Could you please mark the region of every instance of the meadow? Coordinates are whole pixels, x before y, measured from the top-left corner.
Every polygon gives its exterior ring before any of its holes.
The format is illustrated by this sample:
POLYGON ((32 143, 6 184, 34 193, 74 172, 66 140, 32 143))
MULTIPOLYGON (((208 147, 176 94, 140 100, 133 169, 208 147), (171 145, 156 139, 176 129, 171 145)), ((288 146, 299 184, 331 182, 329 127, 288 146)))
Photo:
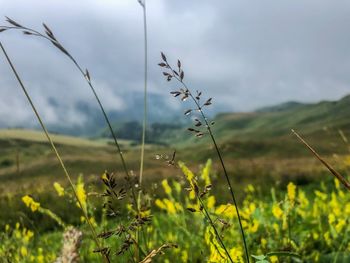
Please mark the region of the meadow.
MULTIPOLYGON (((73 62, 93 93, 106 121, 106 128, 111 134, 109 138, 86 139, 49 133, 25 85, 2 44, 1 48, 41 127, 43 132, 15 129, 0 130, 0 180, 1 184, 0 217, 0 261, 6 262, 238 262, 350 262, 349 230, 350 200, 348 178, 350 163, 348 138, 348 96, 336 102, 323 102, 313 105, 288 105, 247 114, 221 114, 211 121, 206 113, 216 99, 208 98, 200 91, 192 91, 187 85, 182 63, 178 59, 173 66, 162 52, 159 65, 165 78, 164 85, 175 81, 177 89, 169 93, 181 102, 190 101, 192 106, 184 111, 184 117, 194 117, 189 127, 174 128, 161 143, 146 143, 147 109, 147 38, 145 33, 145 110, 141 142, 119 140, 96 91, 90 75, 65 48, 47 25, 43 24, 44 33, 24 26, 7 17, 8 26, 0 27, 1 32, 15 30, 47 40, 73 62), (308 142, 315 146, 324 159, 312 152, 291 131, 292 127, 300 130, 308 142)), ((140 2, 146 16, 145 2, 140 2)))

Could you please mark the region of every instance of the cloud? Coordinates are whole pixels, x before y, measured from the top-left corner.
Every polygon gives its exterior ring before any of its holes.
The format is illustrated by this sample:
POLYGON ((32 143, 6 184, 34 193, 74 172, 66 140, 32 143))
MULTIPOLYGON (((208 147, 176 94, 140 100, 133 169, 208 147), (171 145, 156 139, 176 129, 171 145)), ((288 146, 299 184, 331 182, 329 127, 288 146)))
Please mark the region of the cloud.
MULTIPOLYGON (((216 98, 214 106, 220 110, 248 111, 262 106, 293 100, 312 102, 324 99, 337 99, 349 93, 350 73, 350 55, 347 51, 350 41, 347 26, 350 22, 350 4, 347 0, 331 1, 323 0, 297 1, 283 1, 271 0, 261 1, 225 0, 219 1, 173 1, 147 0, 149 49, 149 88, 151 92, 163 96, 169 96, 169 85, 163 79, 157 66, 160 51, 164 51, 173 62, 180 57, 184 66, 186 80, 192 88, 203 90, 205 95, 216 98)), ((38 28, 44 20, 54 31, 56 35, 82 66, 90 71, 98 93, 108 110, 125 111, 128 107, 133 110, 141 110, 143 105, 135 105, 131 95, 143 90, 143 39, 142 10, 137 1, 112 0, 96 1, 91 0, 81 1, 56 0, 47 2, 39 0, 23 1, 19 0, 1 1, 0 15, 6 15, 24 24, 38 28)), ((7 32, 0 35, 32 95, 48 122, 83 123, 88 117, 75 106, 83 101, 95 106, 92 93, 69 60, 47 42, 42 40, 23 36, 17 32, 7 32)), ((10 125, 24 125, 34 122, 26 103, 4 59, 0 55, 0 89, 3 94, 0 98, 0 124, 6 122, 10 125)))

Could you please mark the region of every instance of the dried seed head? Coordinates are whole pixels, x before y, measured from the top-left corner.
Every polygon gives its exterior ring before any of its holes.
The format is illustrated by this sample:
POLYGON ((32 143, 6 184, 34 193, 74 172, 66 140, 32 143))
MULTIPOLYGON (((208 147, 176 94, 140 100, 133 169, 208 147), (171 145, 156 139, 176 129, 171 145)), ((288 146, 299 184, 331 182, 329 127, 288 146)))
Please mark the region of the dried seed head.
POLYGON ((184 78, 184 71, 181 70, 180 75, 180 80, 182 81, 184 78))
POLYGON ((211 100, 212 102, 212 98, 209 98, 204 104, 204 106, 208 106, 212 104, 211 100))
POLYGON ((163 52, 161 52, 161 56, 164 62, 168 62, 167 61, 166 57, 163 52))
POLYGON ((186 209, 191 212, 193 213, 198 211, 197 210, 191 207, 187 207, 186 209))
POLYGON ((184 115, 189 116, 191 114, 192 110, 193 109, 189 109, 185 111, 184 114, 184 115))
POLYGON ((169 93, 171 94, 175 97, 179 96, 181 93, 182 92, 177 91, 173 91, 169 93))
POLYGON ((90 76, 88 69, 86 69, 85 74, 85 75, 89 81, 91 81, 90 76))
POLYGON ((21 25, 15 21, 6 16, 6 21, 16 27, 21 27, 22 29, 22 25, 21 25))

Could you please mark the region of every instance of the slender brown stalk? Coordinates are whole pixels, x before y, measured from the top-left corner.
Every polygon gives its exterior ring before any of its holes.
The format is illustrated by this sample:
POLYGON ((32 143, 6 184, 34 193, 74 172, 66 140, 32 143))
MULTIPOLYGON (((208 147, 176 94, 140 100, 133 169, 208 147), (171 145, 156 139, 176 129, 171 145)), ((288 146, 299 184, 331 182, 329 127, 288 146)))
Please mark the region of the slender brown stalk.
MULTIPOLYGON (((140 165, 139 178, 139 184, 141 188, 143 177, 144 158, 145 142, 146 133, 147 117, 147 91, 148 69, 148 50, 147 29, 146 8, 146 0, 143 1, 139 0, 138 1, 141 6, 143 10, 143 15, 144 37, 144 108, 143 127, 142 132, 141 153, 140 165)), ((140 200, 140 196, 139 194, 139 198, 140 200)))
POLYGON ((30 35, 38 37, 45 39, 49 41, 70 59, 84 78, 91 90, 98 104, 106 122, 111 134, 122 164, 123 169, 129 182, 135 207, 137 210, 137 201, 134 187, 131 181, 131 176, 127 167, 124 156, 110 121, 107 114, 95 89, 92 83, 89 71, 86 68, 85 72, 77 61, 58 40, 50 28, 45 24, 43 24, 45 31, 46 35, 39 32, 39 31, 26 27, 7 17, 7 21, 12 25, 10 26, 0 26, 0 32, 7 30, 18 30, 22 31, 26 35, 30 35))
POLYGON ((313 154, 331 173, 343 184, 346 189, 350 191, 350 183, 338 172, 328 163, 306 142, 293 128, 292 130, 292 132, 313 154))
POLYGON ((19 75, 7 53, 4 47, 0 41, 0 47, 17 80, 34 112, 40 125, 44 132, 46 137, 50 144, 57 158, 72 189, 75 197, 77 201, 81 208, 83 215, 88 223, 92 235, 97 247, 100 248, 100 244, 97 238, 96 232, 85 210, 77 194, 76 189, 73 183, 70 175, 52 139, 48 132, 48 131, 40 116, 40 115, 36 108, 19 75))
MULTIPOLYGON (((204 125, 211 139, 223 170, 224 174, 233 203, 237 214, 242 240, 244 245, 245 255, 247 263, 250 263, 248 248, 240 214, 237 201, 233 190, 231 182, 229 178, 221 152, 218 146, 209 122, 203 110, 203 106, 210 105, 211 103, 211 99, 207 100, 206 104, 200 105, 199 103, 199 99, 196 99, 201 95, 194 96, 187 86, 183 81, 184 73, 181 68, 181 63, 182 62, 178 61, 178 66, 179 70, 177 71, 172 68, 167 61, 165 55, 161 52, 163 61, 159 66, 167 68, 170 72, 163 72, 169 82, 173 77, 185 88, 181 91, 171 93, 177 95, 183 94, 184 96, 182 100, 187 99, 185 98, 190 97, 196 106, 196 109, 200 114, 204 123, 204 125)), ((203 134, 197 130, 191 129, 197 133, 197 137, 203 136, 203 134)), ((193 110, 189 110, 185 114, 189 113, 193 110)), ((200 121, 197 123, 201 125, 200 121)))
MULTIPOLYGON (((146 136, 147 116, 148 115, 147 110, 147 92, 148 70, 148 49, 147 28, 146 5, 146 0, 138 0, 138 2, 142 8, 143 12, 143 19, 144 41, 144 112, 142 129, 141 150, 140 158, 139 179, 139 189, 137 203, 138 207, 137 208, 139 212, 141 208, 142 183, 143 179, 144 163, 145 141, 146 136)), ((138 229, 136 234, 138 242, 140 241, 140 234, 138 229)), ((144 240, 145 238, 145 233, 141 230, 144 240)), ((140 247, 137 255, 139 258, 140 252, 140 247)))

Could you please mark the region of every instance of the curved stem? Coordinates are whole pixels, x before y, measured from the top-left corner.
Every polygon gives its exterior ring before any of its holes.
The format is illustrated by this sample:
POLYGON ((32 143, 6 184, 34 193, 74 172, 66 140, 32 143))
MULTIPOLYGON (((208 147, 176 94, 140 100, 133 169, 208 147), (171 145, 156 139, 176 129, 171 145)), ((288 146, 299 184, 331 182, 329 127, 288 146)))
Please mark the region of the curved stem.
MULTIPOLYGON (((141 153, 140 163, 139 178, 139 187, 141 187, 143 178, 144 162, 145 139, 146 135, 147 115, 147 91, 148 69, 148 49, 147 44, 148 46, 147 39, 147 30, 146 9, 146 1, 141 5, 143 9, 143 13, 144 35, 144 106, 143 127, 142 132, 141 153)), ((140 190, 138 197, 138 205, 140 206, 141 191, 140 190)))
MULTIPOLYGON (((240 230, 243 242, 245 253, 247 263, 250 263, 248 248, 245 235, 242 224, 242 222, 239 210, 237 201, 235 195, 233 191, 232 185, 228 175, 224 161, 220 150, 218 146, 213 133, 206 117, 202 109, 202 108, 196 99, 192 94, 185 83, 183 81, 179 76, 174 73, 172 73, 172 77, 173 77, 182 84, 185 89, 187 90, 189 95, 195 104, 203 119, 205 123, 206 127, 216 151, 218 157, 220 161, 228 187, 231 197, 235 207, 236 212, 238 219, 240 230)), ((173 72, 175 72, 174 71, 167 61, 166 63, 169 69, 173 72)))
POLYGON ((131 181, 131 177, 129 172, 120 146, 118 142, 117 137, 113 129, 109 119, 105 110, 95 89, 91 82, 90 77, 87 72, 85 72, 76 60, 61 44, 56 38, 52 38, 45 35, 36 30, 23 26, 1 26, 0 28, 8 29, 23 30, 31 33, 31 35, 44 38, 52 43, 62 51, 73 63, 77 68, 80 73, 81 73, 88 84, 98 104, 106 122, 111 134, 122 164, 122 167, 126 175, 127 180, 128 178, 130 189, 131 187, 133 201, 136 209, 138 208, 136 196, 135 191, 133 185, 131 181))
POLYGON ((4 54, 6 58, 6 59, 10 66, 28 101, 32 108, 32 109, 36 116, 40 125, 44 132, 46 137, 50 144, 57 158, 72 189, 75 197, 78 203, 82 210, 84 216, 86 220, 87 221, 95 242, 98 248, 100 248, 100 244, 97 238, 97 235, 95 230, 88 216, 87 212, 83 207, 82 203, 77 194, 76 189, 71 179, 71 177, 53 141, 35 106, 21 79, 7 53, 1 42, 0 43, 0 47, 4 54))

